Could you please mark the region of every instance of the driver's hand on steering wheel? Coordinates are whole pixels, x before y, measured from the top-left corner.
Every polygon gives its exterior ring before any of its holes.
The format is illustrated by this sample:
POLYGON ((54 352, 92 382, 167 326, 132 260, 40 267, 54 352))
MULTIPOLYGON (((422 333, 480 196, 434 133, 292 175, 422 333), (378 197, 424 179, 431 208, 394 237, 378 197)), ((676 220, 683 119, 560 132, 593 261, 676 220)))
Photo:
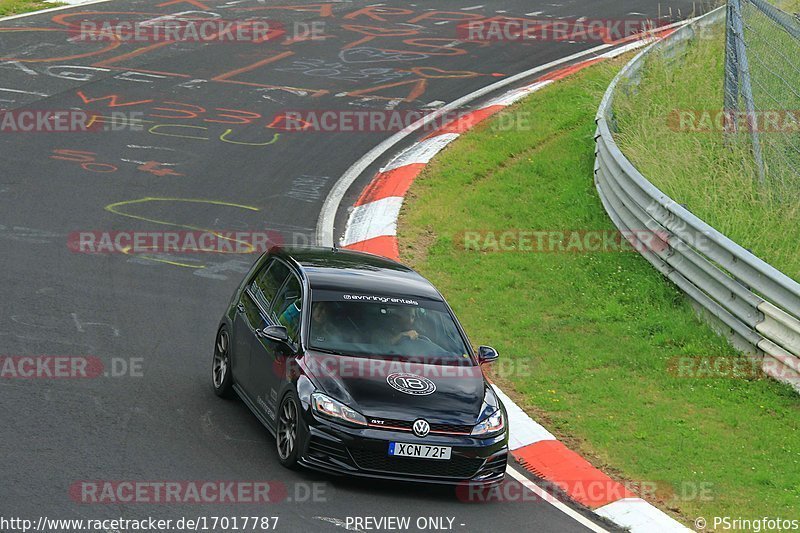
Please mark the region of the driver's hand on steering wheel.
POLYGON ((395 336, 392 340, 392 344, 396 344, 401 341, 406 337, 411 340, 417 340, 420 335, 416 330, 410 330, 401 332, 395 336))
POLYGON ((417 340, 419 336, 419 333, 415 330, 409 330, 404 332, 403 333, 402 331, 401 336, 406 336, 410 339, 413 340, 417 340))

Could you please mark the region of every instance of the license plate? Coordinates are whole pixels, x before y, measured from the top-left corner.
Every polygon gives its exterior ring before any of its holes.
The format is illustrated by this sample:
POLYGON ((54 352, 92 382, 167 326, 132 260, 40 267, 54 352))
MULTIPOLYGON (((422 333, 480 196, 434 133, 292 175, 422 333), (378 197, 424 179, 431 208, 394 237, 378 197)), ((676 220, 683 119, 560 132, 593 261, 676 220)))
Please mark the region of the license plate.
POLYGON ((397 456, 432 459, 449 460, 451 457, 451 447, 404 443, 391 442, 389 445, 389 456, 397 456))

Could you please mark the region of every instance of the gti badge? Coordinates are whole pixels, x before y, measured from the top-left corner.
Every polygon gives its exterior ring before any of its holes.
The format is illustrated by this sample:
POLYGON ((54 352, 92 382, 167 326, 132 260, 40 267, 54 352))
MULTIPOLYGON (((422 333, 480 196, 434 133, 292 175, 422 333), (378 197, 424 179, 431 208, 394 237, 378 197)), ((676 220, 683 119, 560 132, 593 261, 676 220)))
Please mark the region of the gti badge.
POLYGON ((387 376, 387 381, 389 385, 398 391, 406 394, 419 396, 432 394, 436 389, 435 383, 425 377, 410 373, 392 373, 387 376))
POLYGON ((415 435, 419 437, 424 437, 428 435, 430 431, 430 425, 426 420, 422 419, 417 419, 413 424, 412 428, 415 435))

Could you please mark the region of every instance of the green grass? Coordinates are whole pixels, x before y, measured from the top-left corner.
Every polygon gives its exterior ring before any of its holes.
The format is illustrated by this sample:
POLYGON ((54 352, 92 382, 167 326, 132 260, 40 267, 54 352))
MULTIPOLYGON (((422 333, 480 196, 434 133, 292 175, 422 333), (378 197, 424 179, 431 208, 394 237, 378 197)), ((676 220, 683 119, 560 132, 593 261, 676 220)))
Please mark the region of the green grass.
POLYGON ((475 343, 496 346, 506 364, 496 366, 495 379, 535 418, 595 464, 620 479, 659 483, 657 498, 648 498, 665 509, 678 510, 684 519, 718 515, 753 517, 796 514, 800 503, 800 403, 791 389, 765 379, 689 379, 676 377, 666 370, 675 356, 733 356, 727 344, 698 319, 683 296, 639 255, 631 252, 586 254, 466 251, 458 245, 459 235, 468 230, 507 230, 612 229, 592 183, 594 116, 602 94, 620 64, 604 63, 543 90, 507 112, 502 119, 479 126, 438 156, 413 186, 400 217, 399 232, 402 259, 431 279, 449 300, 475 343), (493 124, 525 124, 514 117, 531 118, 529 128, 504 131, 493 124), (706 490, 706 498, 689 497, 699 486, 706 490))
POLYGON ((0 0, 0 16, 8 16, 60 6, 65 4, 62 3, 57 3, 47 2, 40 0, 0 0))
MULTIPOLYGON (((688 132, 671 129, 667 118, 677 110, 721 110, 723 105, 724 33, 720 29, 711 38, 691 42, 685 56, 675 59, 653 58, 646 65, 642 82, 635 91, 620 95, 615 104, 619 132, 616 138, 622 150, 651 181, 668 195, 727 236, 796 280, 800 280, 800 241, 796 238, 800 224, 800 178, 786 166, 780 166, 787 160, 776 151, 787 149, 788 136, 768 132, 761 135, 766 161, 772 164, 771 177, 766 187, 757 186, 757 175, 751 154, 749 136, 742 134, 732 148, 725 145, 722 132, 688 132)), ((761 109, 797 109, 797 102, 786 88, 778 84, 770 87, 779 102, 767 97, 764 91, 755 86, 757 103, 761 109)), ((776 63, 769 68, 796 73, 795 87, 800 86, 800 72, 771 51, 764 50, 765 43, 753 43, 751 50, 759 50, 762 57, 771 56, 776 63)), ((774 45, 789 57, 800 52, 800 44, 784 34, 792 43, 775 41, 774 45)), ((755 66, 752 74, 767 84, 777 79, 755 66)), ((800 158, 794 157, 795 168, 800 168, 800 158)), ((794 146, 800 145, 794 133, 794 146)))

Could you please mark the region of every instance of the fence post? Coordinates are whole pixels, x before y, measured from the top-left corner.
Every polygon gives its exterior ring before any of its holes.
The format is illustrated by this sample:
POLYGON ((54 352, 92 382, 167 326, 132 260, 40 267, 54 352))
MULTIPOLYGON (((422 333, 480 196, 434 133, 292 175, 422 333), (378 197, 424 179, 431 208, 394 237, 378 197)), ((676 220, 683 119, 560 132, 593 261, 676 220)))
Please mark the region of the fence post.
POLYGON ((732 16, 732 30, 738 64, 739 83, 746 110, 753 148, 753 154, 757 164, 759 183, 763 186, 765 182, 765 168, 758 129, 755 105, 751 82, 751 78, 744 35, 744 28, 741 7, 741 0, 728 0, 732 16))
POLYGON ((736 120, 731 121, 730 117, 734 116, 738 113, 739 107, 739 76, 738 61, 736 47, 736 38, 734 32, 734 19, 735 15, 732 2, 728 2, 726 9, 725 64, 724 89, 724 110, 726 119, 733 131, 731 132, 726 128, 726 137, 730 137, 727 133, 736 133, 736 120))

